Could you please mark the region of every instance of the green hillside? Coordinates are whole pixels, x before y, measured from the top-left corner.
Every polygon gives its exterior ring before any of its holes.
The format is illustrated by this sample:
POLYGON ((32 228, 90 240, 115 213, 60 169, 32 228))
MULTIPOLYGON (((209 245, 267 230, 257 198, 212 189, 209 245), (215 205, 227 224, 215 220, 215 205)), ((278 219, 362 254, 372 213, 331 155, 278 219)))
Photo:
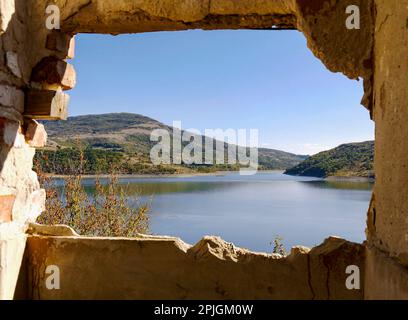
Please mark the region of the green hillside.
MULTIPOLYGON (((84 169, 84 173, 90 174, 99 173, 109 173, 114 166, 117 172, 127 174, 154 174, 169 173, 210 172, 220 170, 238 170, 239 166, 223 165, 168 165, 152 166, 150 159, 150 150, 157 143, 150 141, 151 130, 160 129, 165 129, 172 133, 173 128, 150 118, 141 115, 128 113, 110 113, 112 114, 91 115, 71 117, 66 121, 43 121, 50 140, 46 149, 37 152, 36 157, 44 172, 60 174, 68 174, 79 167, 82 161, 84 169), (82 160, 79 145, 82 150, 82 160)), ((307 157, 277 150, 261 148, 259 152, 259 159, 260 169, 279 169, 284 170, 298 164, 307 157)), ((224 156, 226 159, 228 144, 224 143, 224 156)))
POLYGON ((333 176, 342 177, 366 177, 373 178, 374 176, 373 166, 374 154, 374 141, 366 141, 368 142, 344 144, 330 150, 322 152, 310 157, 301 163, 292 168, 285 171, 285 174, 302 176, 325 177, 333 176))

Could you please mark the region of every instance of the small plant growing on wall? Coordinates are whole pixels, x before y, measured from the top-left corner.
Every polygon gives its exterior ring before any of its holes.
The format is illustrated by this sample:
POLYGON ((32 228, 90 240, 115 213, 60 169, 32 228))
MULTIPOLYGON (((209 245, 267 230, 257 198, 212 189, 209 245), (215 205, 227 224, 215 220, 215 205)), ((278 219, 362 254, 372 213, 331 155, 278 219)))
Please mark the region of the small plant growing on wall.
MULTIPOLYGON (((276 236, 273 242, 273 246, 274 245, 272 253, 275 254, 279 254, 283 256, 286 256, 287 254, 285 249, 282 243, 283 238, 279 236, 276 236)), ((271 244, 272 246, 272 241, 271 244)))

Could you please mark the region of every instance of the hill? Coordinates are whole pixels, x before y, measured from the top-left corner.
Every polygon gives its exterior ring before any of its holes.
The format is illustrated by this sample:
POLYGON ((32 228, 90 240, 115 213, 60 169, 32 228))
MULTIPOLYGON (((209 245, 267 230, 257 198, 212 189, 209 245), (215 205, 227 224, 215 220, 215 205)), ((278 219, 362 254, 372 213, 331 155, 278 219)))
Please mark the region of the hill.
POLYGON ((302 176, 325 177, 333 176, 342 177, 366 177, 373 178, 374 176, 373 166, 374 154, 374 141, 367 141, 367 142, 344 144, 330 150, 319 153, 310 157, 301 163, 292 168, 285 171, 285 174, 302 176))
MULTIPOLYGON (((85 173, 91 174, 96 173, 108 173, 114 165, 119 173, 137 174, 181 173, 194 172, 209 172, 219 170, 235 170, 239 168, 235 165, 168 165, 152 166, 150 159, 150 150, 157 143, 150 141, 150 133, 156 129, 164 129, 173 134, 173 128, 153 119, 141 115, 128 113, 110 113, 112 114, 90 115, 71 117, 66 121, 43 121, 50 140, 46 149, 37 153, 36 158, 45 172, 60 174, 66 174, 78 167, 81 161, 81 154, 78 149, 83 149, 82 155, 85 173)), ((259 148, 259 164, 261 169, 277 169, 284 170, 298 164, 306 158, 306 156, 296 155, 278 150, 259 148)), ((224 142, 224 158, 227 154, 228 144, 224 142)))

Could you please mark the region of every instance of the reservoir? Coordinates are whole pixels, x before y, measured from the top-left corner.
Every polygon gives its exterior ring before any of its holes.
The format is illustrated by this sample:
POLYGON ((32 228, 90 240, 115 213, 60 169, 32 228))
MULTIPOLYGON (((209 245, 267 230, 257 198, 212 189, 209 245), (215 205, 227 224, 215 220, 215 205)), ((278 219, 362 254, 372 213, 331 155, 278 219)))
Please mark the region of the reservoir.
MULTIPOLYGON (((313 246, 318 245, 328 236, 338 236, 354 242, 362 242, 365 238, 366 217, 373 183, 357 181, 326 181, 318 178, 288 176, 280 172, 260 172, 252 176, 242 176, 237 172, 230 172, 212 176, 133 178, 121 178, 119 183, 127 185, 131 201, 151 201, 150 230, 153 234, 175 236, 190 244, 194 244, 206 235, 216 235, 238 246, 255 251, 271 252, 273 248, 273 240, 278 236, 282 238, 282 242, 287 250, 296 245, 313 246)), ((93 179, 85 179, 84 183, 92 189, 93 179)))

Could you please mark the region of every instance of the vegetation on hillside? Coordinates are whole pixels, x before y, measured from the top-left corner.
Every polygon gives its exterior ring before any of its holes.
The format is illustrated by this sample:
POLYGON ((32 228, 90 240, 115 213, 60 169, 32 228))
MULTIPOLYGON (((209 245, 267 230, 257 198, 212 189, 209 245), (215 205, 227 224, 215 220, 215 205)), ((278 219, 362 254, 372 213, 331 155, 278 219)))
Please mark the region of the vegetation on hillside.
MULTIPOLYGON (((239 170, 239 165, 165 165, 153 166, 150 160, 150 150, 156 144, 150 140, 151 131, 157 129, 164 129, 172 133, 174 128, 165 125, 153 119, 136 114, 122 113, 115 113, 111 114, 93 115, 71 117, 66 121, 44 121, 49 137, 49 145, 43 150, 37 151, 36 159, 39 161, 41 168, 44 172, 58 174, 68 174, 78 166, 79 157, 78 140, 84 147, 84 156, 86 163, 84 170, 84 174, 108 173, 110 168, 114 165, 117 172, 123 174, 170 174, 177 173, 210 172, 228 170, 239 170)), ((307 157, 276 150, 262 148, 258 150, 260 169, 279 169, 283 170, 295 166, 307 157)), ((224 155, 227 155, 229 145, 224 143, 224 155)), ((198 136, 203 141, 204 137, 198 136)))
MULTIPOLYGON (((93 148, 87 145, 83 152, 85 162, 83 170, 84 175, 107 174, 111 172, 113 168, 117 174, 173 174, 179 172, 177 167, 162 165, 154 166, 144 159, 135 162, 135 158, 129 160, 129 156, 124 152, 93 148)), ((37 150, 35 158, 43 172, 59 175, 71 175, 80 164, 80 158, 81 150, 76 146, 52 150, 37 150)))
POLYGON ((333 176, 342 177, 366 177, 373 178, 374 176, 373 166, 374 154, 374 141, 366 141, 368 142, 344 144, 330 150, 322 152, 310 157, 298 165, 290 169, 286 170, 285 174, 302 176, 325 177, 333 176))

